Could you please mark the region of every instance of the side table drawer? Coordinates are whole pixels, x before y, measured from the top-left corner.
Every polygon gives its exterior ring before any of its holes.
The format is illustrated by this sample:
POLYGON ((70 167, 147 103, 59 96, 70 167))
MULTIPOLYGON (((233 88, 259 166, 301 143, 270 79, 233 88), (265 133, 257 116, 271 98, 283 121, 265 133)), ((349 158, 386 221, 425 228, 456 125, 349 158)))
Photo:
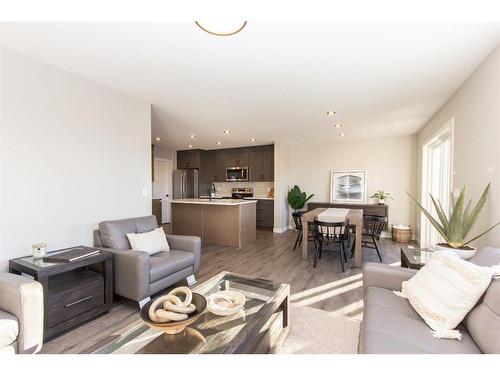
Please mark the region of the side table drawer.
POLYGON ((65 283, 68 275, 64 274, 65 277, 60 277, 53 280, 49 280, 49 294, 47 300, 47 326, 51 327, 66 320, 77 316, 93 308, 104 304, 104 279, 100 273, 89 271, 79 271, 70 276, 79 281, 60 285, 60 283, 65 283), (53 288, 50 287, 53 283, 53 288))

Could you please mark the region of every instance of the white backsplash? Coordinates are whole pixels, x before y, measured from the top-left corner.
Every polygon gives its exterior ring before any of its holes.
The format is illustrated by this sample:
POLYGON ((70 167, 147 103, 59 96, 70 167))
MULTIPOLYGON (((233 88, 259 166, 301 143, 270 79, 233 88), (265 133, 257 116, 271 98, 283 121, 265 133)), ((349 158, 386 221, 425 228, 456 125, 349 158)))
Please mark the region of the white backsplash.
POLYGON ((254 188, 254 197, 267 197, 270 189, 274 187, 274 182, 215 182, 216 190, 216 196, 218 197, 231 196, 232 192, 232 188, 254 188))

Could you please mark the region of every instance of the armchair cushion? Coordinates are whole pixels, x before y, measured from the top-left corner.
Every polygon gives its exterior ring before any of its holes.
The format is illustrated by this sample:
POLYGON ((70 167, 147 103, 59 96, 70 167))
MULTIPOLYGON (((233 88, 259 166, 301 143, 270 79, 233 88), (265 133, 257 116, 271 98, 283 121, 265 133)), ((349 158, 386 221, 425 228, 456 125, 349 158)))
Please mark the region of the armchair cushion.
POLYGON ((193 271, 194 273, 198 271, 200 267, 201 257, 201 241, 200 237, 195 236, 177 235, 166 235, 168 243, 169 243, 170 249, 176 249, 186 251, 193 253, 194 257, 194 267, 193 271))
POLYGON ((156 217, 152 215, 149 216, 107 221, 99 222, 99 229, 102 246, 110 248, 125 249, 131 249, 130 244, 127 237, 127 233, 142 233, 152 231, 158 227, 156 217))
POLYGON ((44 318, 43 295, 43 289, 40 283, 19 275, 7 273, 0 273, 0 309, 16 317, 18 325, 17 348, 17 353, 34 353, 41 349, 43 341, 43 322, 44 318))
POLYGON ((16 340, 19 333, 19 327, 18 322, 15 316, 4 311, 0 310, 0 349, 7 346, 11 344, 16 340))
POLYGON ((150 284, 171 275, 188 267, 193 266, 195 262, 195 255, 191 252, 180 250, 171 250, 167 252, 163 251, 150 256, 149 260, 150 262, 150 284))

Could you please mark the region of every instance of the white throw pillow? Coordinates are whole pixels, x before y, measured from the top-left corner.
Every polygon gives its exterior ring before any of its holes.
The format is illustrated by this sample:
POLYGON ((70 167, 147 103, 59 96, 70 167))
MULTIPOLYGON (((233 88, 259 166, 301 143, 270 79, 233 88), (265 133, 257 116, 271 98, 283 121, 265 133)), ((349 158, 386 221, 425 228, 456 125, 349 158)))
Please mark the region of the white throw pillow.
POLYGON ((147 252, 151 255, 155 254, 162 251, 169 251, 169 247, 164 231, 162 227, 161 227, 149 232, 136 234, 134 233, 127 233, 127 237, 130 243, 132 250, 143 251, 147 252))
POLYGON ((411 305, 425 321, 433 331, 433 336, 437 338, 462 339, 459 330, 454 330, 476 304, 487 289, 495 273, 495 267, 481 267, 452 255, 442 252, 436 252, 424 267, 420 270, 408 281, 402 282, 402 292, 395 293, 408 299, 411 305))

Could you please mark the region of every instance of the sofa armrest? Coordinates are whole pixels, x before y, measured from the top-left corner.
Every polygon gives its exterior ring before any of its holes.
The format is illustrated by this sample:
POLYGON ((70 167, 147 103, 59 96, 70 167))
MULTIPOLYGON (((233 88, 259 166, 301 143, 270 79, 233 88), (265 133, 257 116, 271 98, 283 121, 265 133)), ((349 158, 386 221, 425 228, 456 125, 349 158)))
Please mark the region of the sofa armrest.
POLYGON ((41 349, 43 342, 44 309, 43 300, 43 288, 40 283, 19 275, 7 273, 0 273, 0 309, 5 311, 13 315, 17 318, 19 326, 19 332, 17 340, 17 353, 36 353, 41 349))
POLYGON ((363 270, 363 289, 364 295, 367 288, 373 286, 379 287, 387 289, 400 291, 402 282, 408 280, 416 274, 417 270, 377 263, 372 262, 364 263, 363 270))
POLYGON ((97 249, 113 253, 114 288, 116 293, 121 296, 137 301, 141 301, 145 298, 150 296, 150 292, 149 288, 150 282, 150 272, 149 253, 142 251, 137 251, 128 249, 100 248, 97 249))
POLYGON ((195 256, 194 272, 198 271, 200 267, 201 255, 201 241, 200 237, 195 236, 175 235, 166 235, 167 240, 170 248, 177 250, 182 250, 192 252, 195 256))

